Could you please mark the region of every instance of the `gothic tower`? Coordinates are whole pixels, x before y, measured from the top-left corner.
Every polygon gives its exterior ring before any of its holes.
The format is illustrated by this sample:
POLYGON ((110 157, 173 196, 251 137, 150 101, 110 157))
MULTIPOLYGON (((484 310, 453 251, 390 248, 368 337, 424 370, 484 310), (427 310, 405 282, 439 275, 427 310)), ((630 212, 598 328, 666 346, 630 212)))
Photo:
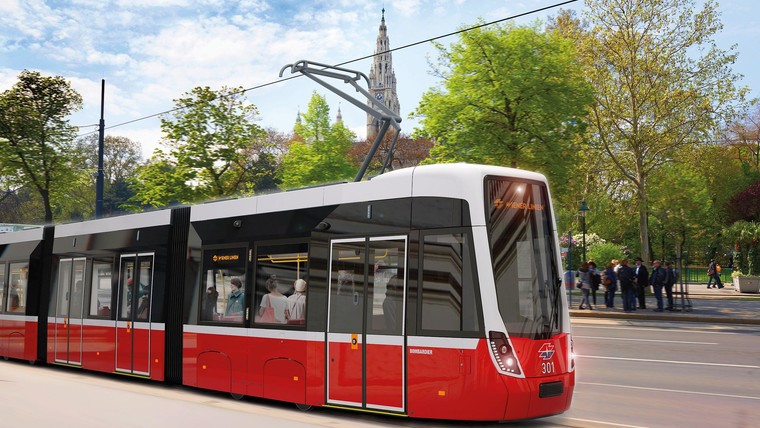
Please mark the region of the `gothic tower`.
MULTIPOLYGON (((397 115, 400 115, 400 108, 396 88, 396 81, 395 72, 392 65, 392 56, 389 45, 389 40, 386 27, 383 7, 381 22, 379 28, 379 33, 377 37, 376 46, 372 67, 368 74, 369 82, 369 93, 378 101, 382 103, 390 110, 397 115)), ((374 140, 379 132, 381 124, 380 121, 367 114, 367 139, 374 140)))

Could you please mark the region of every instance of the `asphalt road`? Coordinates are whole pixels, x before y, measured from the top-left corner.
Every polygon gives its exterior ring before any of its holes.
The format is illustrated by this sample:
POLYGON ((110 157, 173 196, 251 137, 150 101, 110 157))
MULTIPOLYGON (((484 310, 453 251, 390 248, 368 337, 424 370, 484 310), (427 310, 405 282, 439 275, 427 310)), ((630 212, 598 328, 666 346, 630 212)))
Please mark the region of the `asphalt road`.
POLYGON ((566 414, 538 420, 501 424, 415 420, 325 409, 302 412, 287 404, 249 398, 237 402, 228 395, 180 387, 170 387, 144 381, 83 372, 63 367, 35 367, 16 361, 0 362, 0 426, 53 426, 57 428, 122 427, 150 427, 265 426, 269 428, 290 427, 457 427, 461 426, 498 427, 755 427, 760 419, 760 326, 585 318, 572 320, 577 358, 577 385, 572 407, 566 414))

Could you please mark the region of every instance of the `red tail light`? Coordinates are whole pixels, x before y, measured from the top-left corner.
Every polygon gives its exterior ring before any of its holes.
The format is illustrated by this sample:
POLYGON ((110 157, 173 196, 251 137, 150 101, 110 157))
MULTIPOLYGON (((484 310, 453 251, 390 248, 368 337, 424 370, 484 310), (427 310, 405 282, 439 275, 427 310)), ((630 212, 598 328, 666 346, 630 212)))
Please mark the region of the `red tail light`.
POLYGON ((521 375, 522 373, 519 363, 504 333, 491 331, 489 335, 490 348, 498 367, 502 372, 515 375, 521 375))

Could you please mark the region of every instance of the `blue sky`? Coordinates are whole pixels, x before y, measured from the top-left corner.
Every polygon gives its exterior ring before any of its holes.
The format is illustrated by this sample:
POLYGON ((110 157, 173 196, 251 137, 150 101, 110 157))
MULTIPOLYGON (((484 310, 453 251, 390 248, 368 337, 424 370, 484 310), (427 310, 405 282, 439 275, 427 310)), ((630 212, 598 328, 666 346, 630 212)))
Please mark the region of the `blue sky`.
MULTIPOLYGON (((0 0, 0 91, 11 87, 22 69, 38 70, 46 75, 61 75, 84 97, 84 109, 71 117, 71 124, 82 126, 80 135, 94 130, 99 119, 101 78, 106 80, 105 122, 106 128, 174 108, 173 100, 197 86, 249 88, 279 80, 278 73, 282 66, 304 59, 332 65, 373 54, 383 6, 392 48, 443 35, 481 19, 492 21, 556 4, 561 0, 490 1, 486 0, 416 0, 364 2, 345 0, 290 1, 239 0, 0 0)), ((247 99, 259 108, 260 125, 290 132, 298 110, 305 110, 313 90, 327 96, 334 118, 339 104, 346 125, 364 138, 366 115, 308 79, 301 77, 247 92, 247 99)), ((760 97, 760 16, 753 0, 726 0, 720 4, 724 29, 716 41, 724 50, 735 43, 740 54, 733 71, 744 75, 743 84, 750 86, 753 97, 760 97)), ((430 42, 393 53, 404 131, 410 134, 417 121, 405 118, 418 105, 422 93, 439 82, 430 72, 428 62, 437 56, 430 42)), ((108 129, 107 135, 126 136, 140 143, 148 157, 161 138, 158 117, 108 129)), ((557 8, 517 20, 521 25, 556 14, 557 8)), ((367 59, 344 66, 367 73, 372 60, 367 59)), ((581 1, 565 7, 582 10, 581 1)), ((451 37, 439 41, 449 45, 457 39, 451 37)))

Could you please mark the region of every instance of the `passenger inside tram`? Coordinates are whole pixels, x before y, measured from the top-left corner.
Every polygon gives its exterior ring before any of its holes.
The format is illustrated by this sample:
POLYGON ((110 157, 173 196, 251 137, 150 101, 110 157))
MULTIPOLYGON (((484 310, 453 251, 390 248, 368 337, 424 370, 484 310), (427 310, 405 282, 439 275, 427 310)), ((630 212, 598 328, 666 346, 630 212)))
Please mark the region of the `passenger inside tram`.
POLYGON ((306 298, 306 294, 307 283, 302 278, 295 281, 294 286, 295 292, 287 298, 287 307, 285 310, 285 316, 288 324, 305 324, 306 298))

